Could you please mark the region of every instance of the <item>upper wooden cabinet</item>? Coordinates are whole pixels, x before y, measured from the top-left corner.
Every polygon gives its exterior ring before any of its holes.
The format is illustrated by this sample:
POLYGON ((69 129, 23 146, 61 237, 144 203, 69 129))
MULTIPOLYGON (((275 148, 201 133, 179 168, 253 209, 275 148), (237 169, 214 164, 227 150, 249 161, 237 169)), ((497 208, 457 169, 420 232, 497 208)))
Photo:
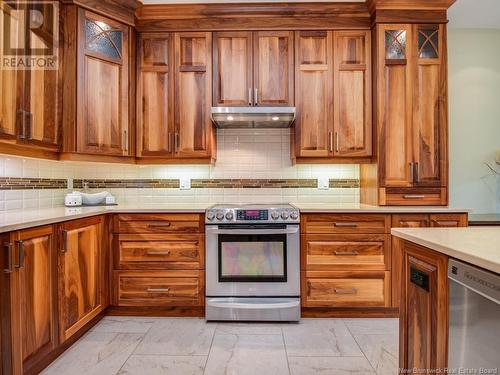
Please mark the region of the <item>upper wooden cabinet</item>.
POLYGON ((295 35, 295 101, 297 113, 292 151, 296 159, 308 161, 318 158, 346 158, 371 157, 372 153, 371 88, 371 48, 370 33, 366 31, 298 31, 295 35))
POLYGON ((333 51, 334 57, 334 89, 333 93, 334 99, 334 132, 335 142, 333 155, 337 157, 366 157, 372 155, 371 75, 371 40, 369 31, 339 31, 334 33, 334 47, 333 51))
POLYGON ((130 101, 133 93, 129 84, 130 48, 130 27, 121 23, 75 6, 63 6, 63 26, 65 60, 64 71, 64 135, 63 148, 65 152, 106 156, 131 156, 131 130, 129 120, 130 101))
MULTIPOLYGON (((32 154, 26 149, 58 152, 60 141, 60 83, 58 75, 59 60, 54 59, 55 63, 52 69, 31 68, 23 69, 0 69, 0 140, 19 146, 28 154, 32 156, 41 156, 45 154, 32 154)), ((8 36, 10 41, 25 41, 22 49, 43 51, 51 56, 57 54, 59 47, 53 31, 57 29, 58 18, 52 17, 53 8, 51 3, 28 5, 30 11, 38 11, 43 17, 44 23, 39 27, 25 27, 28 23, 29 12, 17 12, 7 3, 2 5, 2 18, 9 29, 8 36)), ((0 52, 1 58, 22 58, 22 55, 12 56, 12 52, 20 47, 14 44, 9 52, 6 45, 0 52)))
POLYGON ((214 33, 214 73, 213 106, 293 106, 293 94, 294 90, 293 73, 293 32, 283 31, 260 31, 256 32, 220 32, 214 33))
POLYGON ((5 243, 6 256, 1 258, 2 268, 2 325, 5 330, 3 334, 2 365, 5 374, 19 375, 29 373, 34 373, 40 364, 45 361, 47 355, 58 345, 56 311, 57 292, 56 283, 56 266, 54 234, 50 225, 11 233, 9 242, 5 243))
POLYGON ((393 25, 377 25, 377 104, 379 159, 380 204, 447 204, 447 110, 445 25, 393 25))

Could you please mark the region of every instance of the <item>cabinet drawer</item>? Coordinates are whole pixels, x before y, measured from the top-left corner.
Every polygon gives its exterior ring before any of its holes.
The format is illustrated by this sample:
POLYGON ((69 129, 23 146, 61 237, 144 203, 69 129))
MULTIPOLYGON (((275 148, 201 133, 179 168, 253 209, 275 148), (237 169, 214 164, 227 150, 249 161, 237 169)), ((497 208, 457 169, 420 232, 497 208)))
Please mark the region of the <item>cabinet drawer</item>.
POLYGON ((122 269, 203 269, 204 265, 204 235, 174 235, 150 234, 146 237, 142 235, 132 234, 120 234, 116 236, 115 249, 115 268, 122 269))
POLYGON ((304 277, 302 295, 303 295, 302 302, 304 307, 390 307, 390 271, 376 272, 330 272, 310 271, 305 273, 304 277))
POLYGON ((436 188, 401 189, 391 188, 387 188, 385 192, 385 205, 404 206, 415 206, 438 205, 447 205, 446 189, 436 188))
POLYGON ((341 234, 337 235, 302 235, 302 270, 330 271, 341 270, 386 270, 390 269, 390 235, 366 234, 341 234))
POLYGON ((467 214, 430 214, 430 227, 465 227, 468 225, 468 221, 467 214))
POLYGON ((146 234, 151 233, 203 233, 203 219, 202 215, 196 214, 120 214, 115 219, 115 231, 119 233, 142 233, 146 234))
POLYGON ((310 234, 321 233, 327 234, 334 233, 389 233, 390 229, 390 215, 376 214, 315 214, 313 215, 303 215, 302 227, 303 233, 312 233, 310 234))
POLYGON ((116 305, 121 306, 203 306, 204 273, 201 271, 146 271, 142 272, 138 271, 115 271, 115 289, 116 293, 115 300, 116 305))
POLYGON ((429 215, 425 214, 396 214, 392 216, 392 228, 406 227, 410 228, 413 227, 417 228, 422 227, 429 227, 429 215))

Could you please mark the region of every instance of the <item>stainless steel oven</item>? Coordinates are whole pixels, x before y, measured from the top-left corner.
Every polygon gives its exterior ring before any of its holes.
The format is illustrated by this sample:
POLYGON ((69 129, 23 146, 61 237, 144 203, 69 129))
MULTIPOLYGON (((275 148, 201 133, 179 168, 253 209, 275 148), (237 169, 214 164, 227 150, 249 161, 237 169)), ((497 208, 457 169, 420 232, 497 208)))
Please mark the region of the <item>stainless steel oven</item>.
POLYGON ((225 206, 216 206, 206 212, 206 320, 250 320, 295 321, 300 319, 300 278, 299 213, 293 206, 285 205, 261 206, 252 205, 235 207, 225 206))

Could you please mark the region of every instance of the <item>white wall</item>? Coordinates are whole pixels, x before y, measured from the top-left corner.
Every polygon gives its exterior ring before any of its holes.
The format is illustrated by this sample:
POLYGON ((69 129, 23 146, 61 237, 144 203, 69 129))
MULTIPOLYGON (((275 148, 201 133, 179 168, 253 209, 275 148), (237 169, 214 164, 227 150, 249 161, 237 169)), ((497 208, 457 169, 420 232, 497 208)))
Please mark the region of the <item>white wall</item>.
MULTIPOLYGON (((449 125, 450 143, 450 205, 454 207, 464 207, 473 209, 475 213, 492 213, 500 211, 500 177, 492 174, 484 163, 494 164, 496 150, 500 150, 500 29, 449 29, 449 109, 450 121, 449 125)), ((500 166, 495 165, 499 171, 500 166)))

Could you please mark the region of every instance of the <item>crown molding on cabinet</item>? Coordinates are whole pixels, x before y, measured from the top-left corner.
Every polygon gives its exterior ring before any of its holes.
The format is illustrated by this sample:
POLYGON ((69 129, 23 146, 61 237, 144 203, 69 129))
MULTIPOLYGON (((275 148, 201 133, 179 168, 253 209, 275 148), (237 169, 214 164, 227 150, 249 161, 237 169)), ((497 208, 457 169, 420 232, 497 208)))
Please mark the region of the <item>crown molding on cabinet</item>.
POLYGON ((109 17, 126 24, 130 26, 135 26, 135 15, 136 9, 140 6, 140 2, 136 0, 60 0, 60 3, 69 5, 73 4, 97 13, 103 16, 109 17))

